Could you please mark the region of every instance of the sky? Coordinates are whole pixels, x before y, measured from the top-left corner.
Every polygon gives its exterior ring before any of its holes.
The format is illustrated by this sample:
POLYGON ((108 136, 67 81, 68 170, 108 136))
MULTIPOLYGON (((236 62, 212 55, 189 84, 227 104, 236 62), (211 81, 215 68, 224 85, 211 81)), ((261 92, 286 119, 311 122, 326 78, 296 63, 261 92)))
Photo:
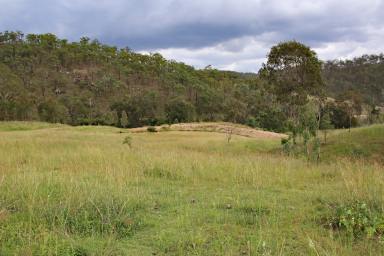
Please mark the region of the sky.
POLYGON ((83 35, 119 47, 128 47, 136 51, 144 53, 158 52, 168 59, 172 59, 201 68, 210 65, 219 69, 246 72, 257 72, 272 46, 282 41, 297 40, 313 48, 322 60, 351 58, 365 54, 384 52, 384 0, 0 0, 0 31, 11 30, 19 30, 26 34, 31 33, 52 33, 75 42, 83 35))

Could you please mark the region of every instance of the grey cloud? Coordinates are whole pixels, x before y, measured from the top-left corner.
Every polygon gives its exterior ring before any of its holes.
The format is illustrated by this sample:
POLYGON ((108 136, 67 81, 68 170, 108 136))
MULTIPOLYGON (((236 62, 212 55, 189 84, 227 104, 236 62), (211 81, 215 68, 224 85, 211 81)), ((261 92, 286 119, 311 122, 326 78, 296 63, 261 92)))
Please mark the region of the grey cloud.
MULTIPOLYGON (((355 42, 359 45, 372 45, 373 41, 383 44, 383 39, 379 40, 376 32, 384 28, 384 22, 381 17, 384 10, 384 0, 283 0, 140 0, 12 0, 0 0, 0 30, 20 30, 26 33, 38 33, 51 32, 71 40, 77 40, 82 36, 96 38, 103 42, 120 46, 127 46, 140 51, 163 51, 167 49, 169 53, 178 49, 195 56, 199 56, 199 49, 210 48, 220 66, 244 67, 251 62, 246 56, 256 57, 248 51, 255 49, 247 46, 254 44, 263 45, 263 49, 256 47, 256 50, 261 51, 280 41, 294 39, 301 41, 317 49, 321 49, 342 42, 355 42), (228 53, 236 53, 238 57, 228 53)), ((256 53, 265 56, 268 52, 256 53)), ((207 63, 209 59, 197 61, 207 63)), ((340 57, 336 51, 334 58, 340 57)))

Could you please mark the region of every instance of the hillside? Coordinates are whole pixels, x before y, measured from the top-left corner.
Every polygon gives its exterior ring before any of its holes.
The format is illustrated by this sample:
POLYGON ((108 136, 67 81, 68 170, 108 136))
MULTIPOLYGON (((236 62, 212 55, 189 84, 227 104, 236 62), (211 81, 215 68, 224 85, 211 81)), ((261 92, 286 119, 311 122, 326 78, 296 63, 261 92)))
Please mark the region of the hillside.
POLYGON ((352 91, 359 96, 361 101, 367 104, 374 105, 384 105, 384 54, 378 55, 364 55, 360 57, 357 57, 352 60, 327 61, 324 65, 323 70, 323 76, 328 88, 329 95, 335 98, 349 97, 345 94, 352 91))
POLYGON ((352 160, 355 159, 380 162, 384 164, 384 125, 375 125, 371 126, 351 129, 351 132, 344 130, 333 131, 329 137, 326 144, 322 148, 322 154, 325 159, 332 160, 342 157, 352 160))
POLYGON ((88 124, 100 124, 129 127, 161 124, 166 122, 215 121, 226 121, 245 123, 251 116, 261 116, 259 113, 270 112, 271 103, 267 106, 265 97, 270 98, 257 77, 253 75, 207 69, 199 70, 185 64, 165 59, 159 54, 142 55, 127 48, 119 49, 84 37, 78 42, 69 42, 52 34, 27 35, 17 32, 0 32, 0 120, 36 120, 65 123, 73 125, 88 124))
MULTIPOLYGON (((161 125, 165 123, 196 122, 212 122, 220 121, 238 123, 278 132, 286 132, 288 115, 284 102, 279 102, 270 85, 256 74, 221 71, 210 68, 199 70, 185 64, 163 58, 160 54, 147 55, 136 53, 128 48, 118 48, 84 37, 78 42, 70 42, 65 39, 61 39, 52 34, 34 34, 24 35, 19 32, 6 32, 0 33, 0 120, 8 121, 12 120, 56 122, 74 125, 109 125, 121 127, 135 127, 161 125)), ((356 105, 369 104, 366 115, 371 123, 380 119, 372 112, 375 106, 383 103, 382 55, 363 57, 354 61, 336 62, 327 62, 323 68, 323 75, 327 88, 326 94, 337 99, 340 106, 332 106, 335 118, 331 119, 335 127, 346 127, 350 125, 348 121, 349 107, 342 102, 353 99, 356 105)))

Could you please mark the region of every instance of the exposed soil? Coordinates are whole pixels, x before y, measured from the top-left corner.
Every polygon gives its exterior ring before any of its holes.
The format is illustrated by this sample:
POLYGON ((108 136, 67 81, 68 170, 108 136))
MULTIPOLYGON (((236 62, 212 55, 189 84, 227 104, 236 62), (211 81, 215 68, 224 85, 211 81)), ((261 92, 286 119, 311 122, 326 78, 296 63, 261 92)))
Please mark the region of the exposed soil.
MULTIPOLYGON (((197 131, 214 132, 231 134, 248 137, 255 138, 286 138, 288 135, 273 132, 260 130, 256 129, 246 126, 237 124, 229 123, 213 123, 204 122, 202 123, 182 123, 169 125, 155 126, 156 131, 160 132, 165 131, 197 131)), ((129 129, 130 132, 136 133, 143 132, 147 132, 147 127, 141 127, 129 129)))

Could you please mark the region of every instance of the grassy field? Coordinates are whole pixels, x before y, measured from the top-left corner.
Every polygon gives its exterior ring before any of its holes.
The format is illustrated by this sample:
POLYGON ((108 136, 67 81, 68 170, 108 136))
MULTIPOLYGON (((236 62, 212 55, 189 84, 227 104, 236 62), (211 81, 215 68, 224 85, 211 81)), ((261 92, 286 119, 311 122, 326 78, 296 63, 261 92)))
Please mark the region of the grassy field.
POLYGON ((324 157, 337 160, 316 164, 300 159, 288 158, 276 152, 281 143, 279 139, 259 139, 234 136, 228 145, 225 134, 200 132, 170 132, 129 134, 122 130, 109 127, 73 127, 35 123, 0 123, 0 255, 383 255, 384 251, 381 222, 384 210, 384 168, 378 159, 383 156, 379 151, 384 139, 382 125, 351 131, 333 132, 324 148, 324 157), (365 152, 354 161, 349 161, 354 155, 347 150, 351 143, 365 152), (132 145, 123 144, 125 136, 132 136, 132 145), (338 227, 333 224, 338 218, 347 224, 338 227), (372 161, 364 161, 368 157, 373 157, 372 161))
POLYGON ((361 160, 366 160, 379 162, 384 163, 384 125, 374 125, 372 126, 364 127, 352 129, 350 133, 347 130, 333 131, 328 142, 323 149, 325 158, 333 160, 338 157, 343 157, 361 160))

